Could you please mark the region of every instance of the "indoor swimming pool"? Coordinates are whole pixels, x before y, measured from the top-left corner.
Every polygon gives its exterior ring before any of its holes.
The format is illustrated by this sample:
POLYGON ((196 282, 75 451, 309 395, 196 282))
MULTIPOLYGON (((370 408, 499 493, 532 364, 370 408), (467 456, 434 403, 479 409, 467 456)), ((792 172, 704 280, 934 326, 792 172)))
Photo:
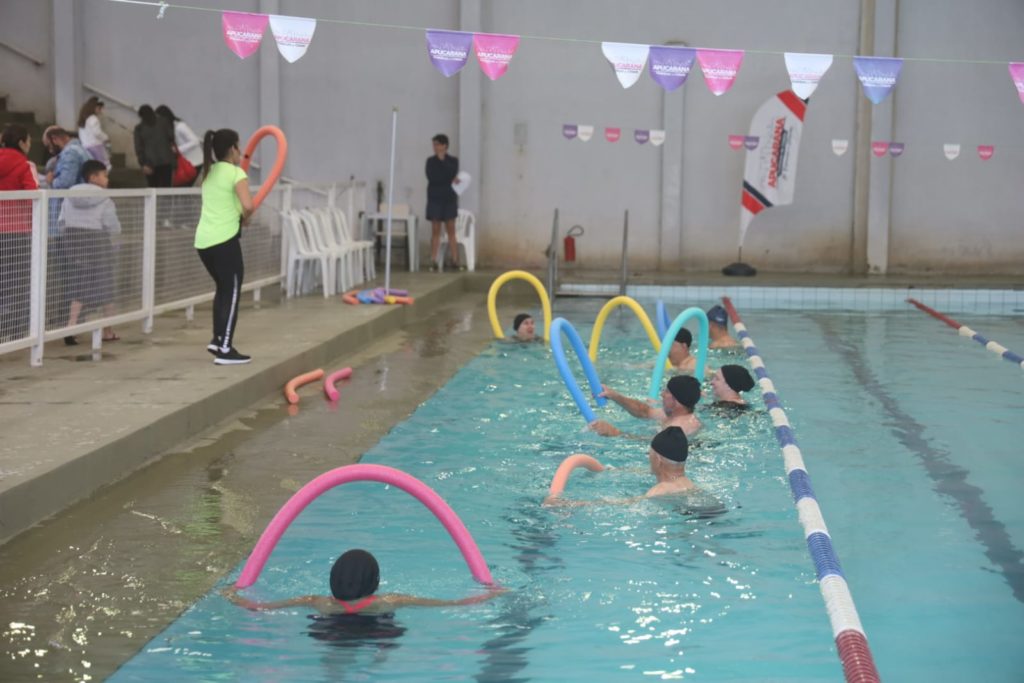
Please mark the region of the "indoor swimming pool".
MULTIPOLYGON (((565 497, 586 500, 638 495, 651 485, 645 452, 656 425, 633 418, 612 404, 597 414, 638 438, 604 438, 586 430, 545 345, 494 342, 364 455, 362 462, 392 466, 419 478, 447 500, 472 533, 497 582, 510 590, 493 600, 468 607, 410 609, 344 622, 311 616, 307 608, 252 613, 228 602, 218 591, 237 578, 240 566, 121 668, 112 681, 459 680, 496 681, 693 680, 720 681, 841 681, 842 671, 769 418, 756 388, 751 392, 755 410, 738 416, 711 410, 708 386, 697 412, 705 427, 692 441, 686 473, 703 491, 699 499, 563 508, 541 507, 556 466, 571 453, 590 453, 610 468, 603 473, 574 473, 565 497)), ((1017 681, 1023 660, 1016 636, 1024 625, 1024 512, 1015 485, 1024 471, 1019 455, 1022 371, 915 311, 745 310, 736 303, 765 360, 797 438, 881 676, 898 681, 1017 681)), ((286 533, 249 596, 263 601, 328 591, 327 576, 334 558, 354 546, 374 552, 381 564, 381 591, 452 599, 480 592, 451 539, 432 515, 409 495, 382 484, 354 483, 332 490, 313 503, 286 533)), ((603 382, 630 396, 646 396, 655 353, 632 313, 622 308, 606 324, 597 368, 603 382)), ((957 319, 1014 350, 1024 350, 1024 327, 1008 317, 959 315, 957 319)), ((559 300, 556 309, 587 338, 601 301, 559 300)), ((708 363, 747 362, 742 352, 712 352, 708 363)), ((642 301, 653 317, 653 300, 642 301)))

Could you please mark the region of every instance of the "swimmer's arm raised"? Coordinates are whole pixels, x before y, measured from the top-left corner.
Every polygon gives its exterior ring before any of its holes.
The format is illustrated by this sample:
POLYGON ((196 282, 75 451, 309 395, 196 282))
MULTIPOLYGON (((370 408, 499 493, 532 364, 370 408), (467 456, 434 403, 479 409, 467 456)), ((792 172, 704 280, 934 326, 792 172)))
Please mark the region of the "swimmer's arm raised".
POLYGON ((617 391, 602 384, 603 391, 597 396, 608 398, 621 406, 629 413, 635 417, 643 419, 657 419, 661 420, 665 419, 664 411, 656 408, 642 401, 625 396, 617 391))

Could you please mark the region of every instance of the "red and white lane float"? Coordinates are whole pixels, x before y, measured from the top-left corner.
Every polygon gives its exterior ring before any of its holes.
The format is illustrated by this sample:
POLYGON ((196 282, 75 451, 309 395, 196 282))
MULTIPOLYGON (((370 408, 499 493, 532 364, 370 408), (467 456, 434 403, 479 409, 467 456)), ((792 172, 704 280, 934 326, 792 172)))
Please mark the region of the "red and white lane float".
POLYGON ((974 340, 992 352, 1024 369, 1024 357, 1010 350, 993 340, 988 339, 967 326, 960 323, 913 298, 908 298, 906 301, 926 313, 934 317, 957 331, 959 335, 974 340))
POLYGON ((249 557, 235 585, 239 589, 249 587, 256 582, 280 538, 298 515, 311 503, 326 491, 351 482, 370 481, 386 484, 405 491, 421 502, 442 524, 460 551, 474 579, 483 584, 491 586, 494 582, 486 563, 470 533, 461 520, 446 502, 426 484, 405 472, 385 466, 369 464, 354 464, 331 470, 313 479, 292 496, 278 512, 264 531, 249 557))

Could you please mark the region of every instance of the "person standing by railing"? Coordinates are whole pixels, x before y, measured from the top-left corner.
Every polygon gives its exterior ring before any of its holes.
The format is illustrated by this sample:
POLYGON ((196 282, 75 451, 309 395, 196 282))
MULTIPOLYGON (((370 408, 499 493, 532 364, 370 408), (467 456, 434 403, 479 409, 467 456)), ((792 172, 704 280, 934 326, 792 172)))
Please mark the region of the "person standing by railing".
POLYGON ((202 184, 202 207, 194 244, 203 263, 216 285, 213 307, 213 337, 206 349, 215 356, 214 363, 220 365, 244 364, 250 362, 251 357, 240 353, 233 346, 244 268, 240 239, 241 229, 255 210, 249 188, 247 174, 237 165, 241 159, 238 133, 230 128, 206 132, 203 145, 204 173, 202 184))
POLYGON ((171 187, 175 161, 175 155, 173 150, 174 138, 172 127, 157 116, 150 105, 144 104, 137 110, 141 121, 134 129, 134 145, 139 165, 142 169, 149 187, 171 187))
POLYGON ((102 113, 105 104, 97 97, 93 95, 85 102, 80 110, 78 118, 79 138, 82 144, 94 159, 101 162, 109 169, 111 165, 109 159, 106 146, 110 138, 102 128, 99 117, 102 113))
MULTIPOLYGON (((0 195, 0 342, 24 337, 28 329, 31 263, 32 199, 6 200, 0 195)), ((38 188, 36 174, 27 156, 31 146, 31 139, 26 128, 17 124, 8 124, 0 134, 0 191, 34 190, 38 188)))

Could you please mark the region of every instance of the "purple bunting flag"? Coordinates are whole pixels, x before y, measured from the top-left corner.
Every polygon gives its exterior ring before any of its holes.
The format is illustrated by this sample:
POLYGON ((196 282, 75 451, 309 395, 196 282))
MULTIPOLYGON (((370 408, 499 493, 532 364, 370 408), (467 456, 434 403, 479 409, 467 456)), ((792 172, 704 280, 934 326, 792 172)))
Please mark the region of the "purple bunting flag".
POLYGON ((570 140, 577 137, 578 132, 578 128, 576 124, 563 124, 562 132, 564 137, 570 140))
POLYGON ((876 105, 882 102, 895 86, 901 71, 903 60, 899 58, 873 57, 854 57, 853 64, 866 96, 876 105))
POLYGON ((696 50, 691 48, 667 46, 651 46, 649 50, 649 72, 653 80, 661 86, 665 91, 673 91, 685 83, 696 56, 696 50))
POLYGON ((759 143, 759 136, 752 136, 748 135, 744 137, 743 144, 747 150, 753 150, 757 148, 759 143))
POLYGON ((641 145, 647 143, 650 138, 650 130, 636 129, 634 132, 634 138, 637 143, 641 145))
POLYGON ((450 77, 460 71, 465 65, 468 59, 473 42, 473 33, 439 30, 426 30, 426 39, 429 58, 434 67, 446 77, 450 77))

